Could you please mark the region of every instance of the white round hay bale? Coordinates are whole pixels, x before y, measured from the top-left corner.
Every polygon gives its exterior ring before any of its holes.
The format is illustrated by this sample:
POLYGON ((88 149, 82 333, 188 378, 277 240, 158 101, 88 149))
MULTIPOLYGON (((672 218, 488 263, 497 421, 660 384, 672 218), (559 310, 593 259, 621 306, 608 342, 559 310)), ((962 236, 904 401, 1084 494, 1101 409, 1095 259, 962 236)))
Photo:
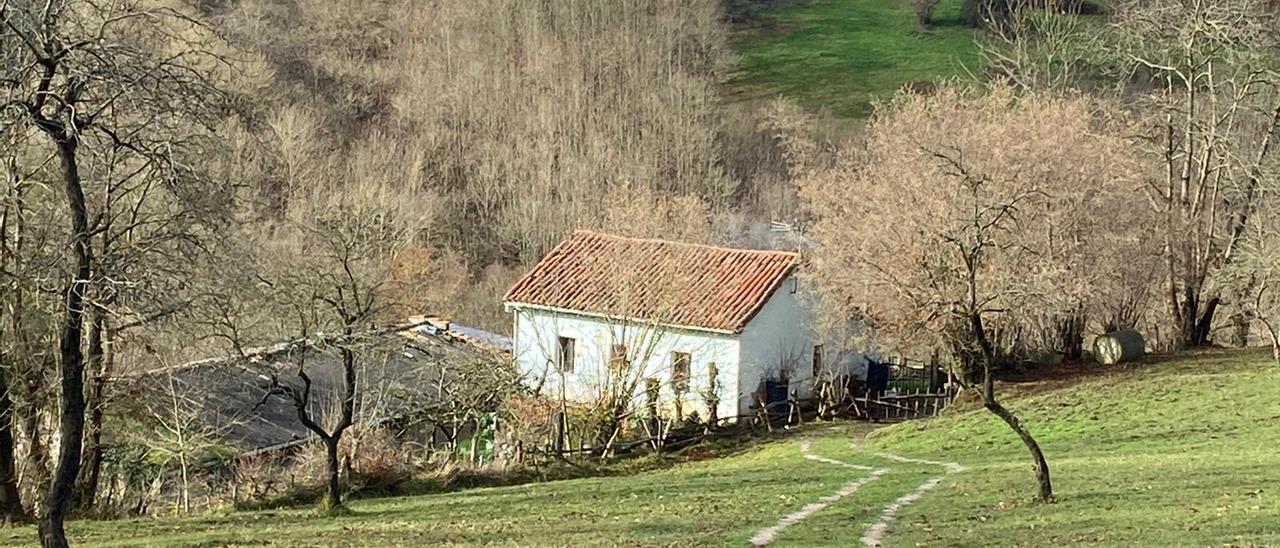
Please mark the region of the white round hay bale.
POLYGON ((1105 364, 1113 364, 1140 359, 1145 353, 1145 341, 1140 333, 1132 329, 1125 329, 1105 334, 1096 338, 1094 342, 1094 356, 1098 363, 1105 364))

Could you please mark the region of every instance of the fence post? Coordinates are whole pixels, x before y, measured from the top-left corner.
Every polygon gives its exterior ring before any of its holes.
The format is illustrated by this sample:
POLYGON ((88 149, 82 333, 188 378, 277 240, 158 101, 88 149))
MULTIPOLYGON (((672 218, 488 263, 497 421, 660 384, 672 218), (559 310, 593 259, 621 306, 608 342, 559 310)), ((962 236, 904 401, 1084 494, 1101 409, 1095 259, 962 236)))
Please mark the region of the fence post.
POLYGON ((566 432, 565 423, 565 418, 564 414, 557 410, 553 416, 555 427, 551 444, 552 450, 556 455, 562 455, 564 448, 564 441, 566 432))

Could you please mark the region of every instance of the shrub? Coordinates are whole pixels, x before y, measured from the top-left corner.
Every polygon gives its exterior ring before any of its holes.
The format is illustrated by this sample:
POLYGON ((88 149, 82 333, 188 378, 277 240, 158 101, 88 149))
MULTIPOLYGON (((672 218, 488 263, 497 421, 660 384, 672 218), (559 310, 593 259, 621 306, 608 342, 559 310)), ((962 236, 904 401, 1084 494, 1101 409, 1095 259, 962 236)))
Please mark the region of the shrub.
MULTIPOLYGON (((371 489, 383 490, 392 489, 412 476, 415 468, 411 462, 408 449, 385 428, 377 427, 370 428, 357 426, 351 428, 342 439, 339 449, 341 472, 348 491, 371 489)), ((294 457, 291 469, 292 475, 302 487, 308 488, 323 485, 327 480, 327 465, 323 449, 316 442, 303 449, 294 457)))
POLYGON ((909 6, 916 16, 917 22, 920 26, 926 28, 931 26, 933 14, 941 0, 906 0, 909 6))

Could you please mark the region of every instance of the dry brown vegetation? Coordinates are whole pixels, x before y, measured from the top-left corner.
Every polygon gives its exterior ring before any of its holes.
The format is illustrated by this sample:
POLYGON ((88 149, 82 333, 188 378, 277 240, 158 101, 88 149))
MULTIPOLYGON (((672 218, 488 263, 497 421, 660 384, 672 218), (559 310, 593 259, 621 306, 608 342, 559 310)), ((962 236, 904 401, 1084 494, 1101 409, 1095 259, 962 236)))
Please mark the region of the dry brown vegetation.
POLYGON ((965 382, 981 389, 987 407, 1007 421, 1028 443, 1042 473, 1040 499, 1052 498, 1046 466, 1033 440, 995 399, 991 372, 998 362, 1026 359, 1039 351, 1079 352, 1082 318, 1095 303, 1096 287, 1108 285, 1112 266, 1155 254, 1136 245, 1146 227, 1142 216, 1128 216, 1126 207, 1139 202, 1140 164, 1125 141, 1124 116, 1108 116, 1108 106, 1082 95, 1016 94, 1011 87, 971 92, 948 86, 929 96, 905 94, 871 121, 864 148, 847 149, 832 169, 819 170, 800 183, 817 220, 811 232, 823 250, 813 258, 813 275, 821 291, 848 315, 864 315, 884 342, 903 348, 943 348, 958 359, 965 382))
POLYGON ((1034 439, 995 397, 992 368, 1023 363, 1081 358, 1084 335, 1140 326, 1157 349, 1199 346, 1210 343, 1219 306, 1232 306, 1233 340, 1245 345, 1251 320, 1275 334, 1269 293, 1273 249, 1269 182, 1276 172, 1275 137, 1280 125, 1280 75, 1272 67, 1277 44, 1273 8, 1252 0, 1201 0, 1175 3, 1123 2, 1105 29, 1018 3, 992 27, 987 55, 1000 82, 987 90, 946 87, 927 95, 905 93, 876 112, 864 141, 844 147, 833 166, 817 166, 799 183, 815 218, 812 233, 820 248, 813 260, 813 276, 835 309, 870 320, 880 343, 899 348, 943 348, 958 363, 964 383, 980 389, 984 405, 1018 433, 1035 459, 1041 501, 1052 497, 1047 465, 1034 439))
POLYGON ((1177 328, 1173 338, 1178 346, 1200 346, 1210 341, 1216 313, 1225 295, 1216 282, 1222 269, 1233 261, 1249 222, 1261 201, 1264 180, 1274 177, 1280 157, 1275 151, 1276 132, 1280 129, 1280 75, 1275 68, 1275 55, 1280 43, 1280 27, 1275 18, 1275 6, 1258 0, 1202 0, 1177 3, 1126 2, 1119 5, 1115 29, 1123 40, 1119 48, 1131 60, 1132 82, 1149 90, 1133 103, 1145 122, 1139 141, 1145 154, 1158 162, 1159 168, 1151 173, 1146 192, 1153 209, 1161 213, 1160 230, 1165 278, 1162 294, 1177 328))
POLYGON ((902 345, 920 341, 925 348, 944 342, 954 323, 952 307, 973 299, 973 311, 1000 311, 1000 320, 990 320, 1005 354, 1017 358, 1039 349, 1066 350, 1055 345, 1053 319, 1112 304, 1098 301, 1100 287, 1112 283, 1110 272, 1120 264, 1140 262, 1153 251, 1142 244, 1146 218, 1123 213, 1142 201, 1137 189, 1142 165, 1123 138, 1125 118, 1105 115, 1108 106, 1085 96, 1034 94, 1020 97, 1009 87, 981 93, 949 87, 928 96, 905 94, 870 123, 865 145, 845 150, 835 168, 818 170, 800 182, 817 220, 811 233, 824 249, 812 259, 816 280, 832 300, 869 316, 881 332, 899 334, 902 345), (992 230, 973 251, 982 255, 971 259, 960 249, 969 228, 992 230), (976 278, 976 296, 970 296, 970 270, 976 278))
MULTIPOLYGON (((572 228, 606 226, 626 234, 721 242, 761 212, 795 214, 774 129, 751 107, 724 108, 716 91, 727 62, 720 2, 603 3, 585 0, 468 2, 263 0, 192 4, 163 0, 37 2, 2 2, 4 186, 0 223, 0 266, 5 286, 0 347, 4 357, 0 412, 13 417, 0 432, 0 508, 10 520, 43 515, 47 542, 61 544, 61 522, 74 498, 81 511, 94 506, 105 447, 122 434, 103 425, 117 419, 107 380, 116 375, 318 333, 347 333, 411 314, 450 316, 501 332, 510 325, 496 299, 520 271, 572 228), (47 503, 29 503, 54 479, 47 503)), ((336 441, 346 419, 324 428, 336 441)))
POLYGON ((254 120, 244 128, 247 140, 266 144, 238 176, 255 184, 265 208, 288 210, 298 189, 320 194, 351 186, 389 186, 433 211, 419 222, 420 257, 430 257, 447 281, 434 287, 436 312, 499 330, 508 323, 495 316, 497 294, 492 292, 575 227, 606 227, 632 235, 661 235, 698 241, 723 241, 738 204, 760 205, 761 195, 751 179, 774 170, 759 162, 775 157, 768 129, 738 108, 731 112, 720 104, 716 86, 727 64, 719 2, 604 3, 582 0, 537 3, 501 1, 457 2, 245 0, 216 13, 234 44, 252 50, 258 66, 250 73, 269 75, 256 83, 252 101, 254 120))

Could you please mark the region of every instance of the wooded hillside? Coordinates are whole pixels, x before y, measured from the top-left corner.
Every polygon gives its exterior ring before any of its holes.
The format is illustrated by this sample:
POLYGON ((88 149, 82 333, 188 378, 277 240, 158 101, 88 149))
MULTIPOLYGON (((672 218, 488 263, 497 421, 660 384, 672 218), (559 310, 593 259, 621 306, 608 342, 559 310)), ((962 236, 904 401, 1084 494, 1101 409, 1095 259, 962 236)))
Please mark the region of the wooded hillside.
POLYGON ((585 0, 452 2, 313 0, 249 0, 225 3, 212 13, 227 31, 229 43, 242 50, 251 83, 242 82, 247 117, 236 130, 255 146, 234 176, 255 188, 262 217, 284 216, 307 193, 325 194, 358 187, 390 188, 422 206, 411 252, 434 274, 423 309, 495 329, 506 328, 495 301, 500 288, 573 228, 607 226, 627 232, 701 241, 724 240, 742 230, 732 212, 754 213, 780 207, 770 186, 785 167, 771 140, 768 126, 746 109, 722 105, 717 87, 729 64, 719 0, 606 3, 585 0))

